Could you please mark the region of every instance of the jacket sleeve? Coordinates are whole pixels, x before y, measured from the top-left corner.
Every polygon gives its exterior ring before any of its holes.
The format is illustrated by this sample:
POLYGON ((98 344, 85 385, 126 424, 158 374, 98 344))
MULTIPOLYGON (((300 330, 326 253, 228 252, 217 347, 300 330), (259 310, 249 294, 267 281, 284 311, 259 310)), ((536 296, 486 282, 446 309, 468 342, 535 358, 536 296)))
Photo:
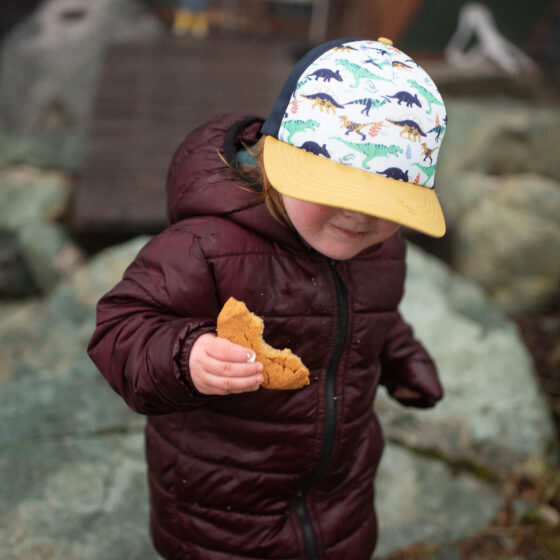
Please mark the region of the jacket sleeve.
POLYGON ((112 387, 134 411, 145 414, 163 414, 181 411, 200 406, 210 398, 198 393, 190 380, 188 366, 190 350, 196 338, 205 332, 214 332, 218 307, 214 281, 208 265, 201 252, 195 237, 185 229, 174 227, 153 238, 141 251, 125 272, 122 280, 109 292, 100 299, 97 308, 97 325, 88 347, 88 354, 112 387))
POLYGON ((426 408, 434 406, 443 396, 443 389, 439 381, 435 365, 427 351, 420 342, 415 339, 411 328, 398 313, 398 320, 390 331, 382 349, 380 357, 382 366, 382 372, 381 383, 385 385, 390 395, 406 406, 412 406, 426 408), (409 389, 419 394, 418 398, 398 398, 394 392, 401 387, 409 389))

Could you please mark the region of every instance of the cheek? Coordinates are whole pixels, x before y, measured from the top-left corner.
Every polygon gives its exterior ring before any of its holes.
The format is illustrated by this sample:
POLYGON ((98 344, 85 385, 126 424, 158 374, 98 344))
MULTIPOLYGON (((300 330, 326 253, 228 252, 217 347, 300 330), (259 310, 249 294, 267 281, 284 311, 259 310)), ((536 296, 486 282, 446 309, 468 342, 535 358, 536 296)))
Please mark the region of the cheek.
POLYGON ((383 237, 383 239, 386 239, 398 231, 400 227, 400 224, 391 221, 383 220, 382 224, 380 224, 379 230, 383 237))
POLYGON ((333 214, 333 208, 286 197, 284 197, 284 205, 289 218, 298 231, 307 231, 311 232, 321 230, 331 218, 333 214))

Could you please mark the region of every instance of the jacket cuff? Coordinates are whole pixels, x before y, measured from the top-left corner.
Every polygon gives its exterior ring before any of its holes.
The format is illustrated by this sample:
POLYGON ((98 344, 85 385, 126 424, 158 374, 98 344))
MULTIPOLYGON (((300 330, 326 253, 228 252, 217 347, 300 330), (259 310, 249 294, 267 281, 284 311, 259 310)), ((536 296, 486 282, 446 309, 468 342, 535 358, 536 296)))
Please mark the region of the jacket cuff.
POLYGON ((207 322, 201 324, 195 329, 189 329, 181 339, 178 351, 174 357, 178 370, 178 375, 179 379, 185 386, 194 400, 193 404, 198 405, 204 404, 207 401, 217 397, 213 395, 206 395, 199 392, 194 385, 189 370, 189 364, 190 354, 194 343, 202 334, 209 333, 215 333, 216 327, 214 323, 207 322))

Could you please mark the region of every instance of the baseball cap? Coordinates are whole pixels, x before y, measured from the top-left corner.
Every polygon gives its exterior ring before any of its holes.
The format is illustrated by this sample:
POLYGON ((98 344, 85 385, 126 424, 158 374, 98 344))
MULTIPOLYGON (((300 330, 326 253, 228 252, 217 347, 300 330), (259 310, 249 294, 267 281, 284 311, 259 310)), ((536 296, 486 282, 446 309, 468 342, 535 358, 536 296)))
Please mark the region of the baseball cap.
POLYGON ((376 41, 358 38, 335 39, 312 49, 298 62, 288 77, 261 131, 265 137, 263 157, 265 171, 272 186, 281 193, 297 199, 361 212, 396 222, 434 237, 441 237, 445 232, 444 216, 434 189, 434 177, 439 150, 447 122, 446 110, 441 96, 429 75, 407 55, 393 46, 390 40, 381 38, 376 41))

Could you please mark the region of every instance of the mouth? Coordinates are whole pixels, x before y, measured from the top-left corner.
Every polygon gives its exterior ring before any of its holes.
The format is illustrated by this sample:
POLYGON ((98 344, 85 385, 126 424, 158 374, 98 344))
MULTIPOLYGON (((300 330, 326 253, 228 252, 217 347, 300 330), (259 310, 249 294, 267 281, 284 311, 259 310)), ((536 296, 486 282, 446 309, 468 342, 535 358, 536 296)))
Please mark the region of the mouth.
POLYGON ((372 232, 367 231, 361 231, 351 230, 337 226, 332 224, 328 224, 335 232, 351 239, 357 240, 361 239, 372 232))

